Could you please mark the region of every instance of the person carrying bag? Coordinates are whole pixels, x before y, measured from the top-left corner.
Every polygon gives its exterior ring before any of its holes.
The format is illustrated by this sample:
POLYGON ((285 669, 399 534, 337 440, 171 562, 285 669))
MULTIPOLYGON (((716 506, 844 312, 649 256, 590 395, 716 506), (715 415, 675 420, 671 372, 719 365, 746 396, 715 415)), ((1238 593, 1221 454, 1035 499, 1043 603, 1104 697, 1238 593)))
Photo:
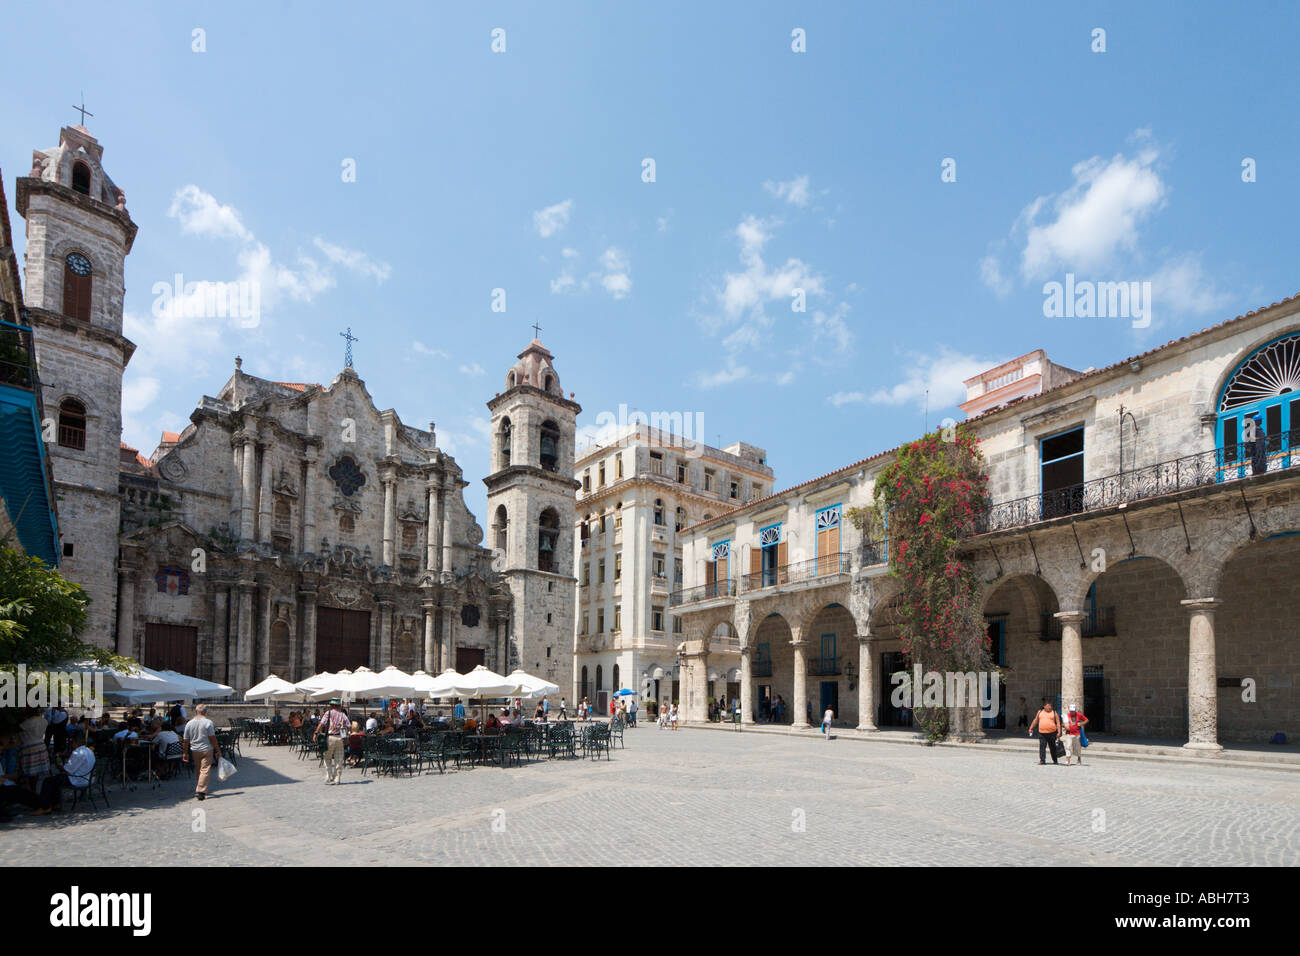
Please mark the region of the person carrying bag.
POLYGON ((1029 728, 1029 734, 1032 738, 1037 731, 1039 742, 1039 764, 1045 766, 1047 754, 1050 750, 1053 764, 1058 764, 1058 757, 1065 751, 1057 738, 1061 726, 1058 714, 1054 710, 1050 700, 1044 698, 1040 708, 1029 728), (1061 747, 1059 754, 1057 747, 1061 747))

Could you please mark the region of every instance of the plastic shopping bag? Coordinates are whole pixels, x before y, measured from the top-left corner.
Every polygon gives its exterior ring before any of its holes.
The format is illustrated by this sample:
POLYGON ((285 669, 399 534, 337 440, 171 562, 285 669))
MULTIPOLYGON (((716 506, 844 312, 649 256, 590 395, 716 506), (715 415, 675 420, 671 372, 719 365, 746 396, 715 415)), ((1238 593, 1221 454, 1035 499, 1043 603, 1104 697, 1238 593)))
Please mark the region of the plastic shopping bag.
POLYGON ((1082 747, 1086 747, 1089 746, 1089 742, 1084 731, 1082 727, 1080 727, 1080 742, 1082 747))
POLYGON ((218 761, 217 773, 218 779, 223 782, 227 780, 237 772, 236 766, 223 756, 218 761))

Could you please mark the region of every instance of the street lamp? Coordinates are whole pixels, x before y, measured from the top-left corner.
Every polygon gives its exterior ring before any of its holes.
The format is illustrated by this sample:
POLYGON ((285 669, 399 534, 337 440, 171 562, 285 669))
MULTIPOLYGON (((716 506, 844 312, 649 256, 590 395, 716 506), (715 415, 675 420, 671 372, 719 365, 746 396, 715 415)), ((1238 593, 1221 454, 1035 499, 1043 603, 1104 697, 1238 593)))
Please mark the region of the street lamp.
POLYGON ((853 681, 853 664, 851 660, 846 660, 843 669, 845 675, 849 682, 849 690, 851 691, 855 689, 855 685, 853 681))

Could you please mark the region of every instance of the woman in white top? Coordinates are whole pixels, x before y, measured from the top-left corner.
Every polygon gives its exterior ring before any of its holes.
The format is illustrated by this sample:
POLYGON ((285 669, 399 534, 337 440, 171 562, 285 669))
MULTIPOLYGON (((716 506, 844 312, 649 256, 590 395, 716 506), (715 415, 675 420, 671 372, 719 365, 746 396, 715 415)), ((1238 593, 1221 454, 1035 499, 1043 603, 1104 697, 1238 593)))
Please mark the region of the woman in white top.
POLYGON ((670 710, 669 717, 671 728, 674 731, 678 729, 678 708, 675 702, 673 703, 670 710))
POLYGON ((827 741, 830 737, 830 730, 834 716, 834 710, 829 708, 824 712, 821 729, 827 741))

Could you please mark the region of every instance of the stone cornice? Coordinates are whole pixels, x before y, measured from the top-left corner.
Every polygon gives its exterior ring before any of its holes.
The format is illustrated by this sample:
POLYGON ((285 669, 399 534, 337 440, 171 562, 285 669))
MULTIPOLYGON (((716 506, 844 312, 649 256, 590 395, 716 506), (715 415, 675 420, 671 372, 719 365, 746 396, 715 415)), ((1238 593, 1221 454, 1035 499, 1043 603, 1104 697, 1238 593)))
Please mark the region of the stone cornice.
POLYGON ((48 195, 75 206, 80 210, 102 217, 122 229, 125 252, 130 253, 138 228, 126 210, 107 205, 60 183, 31 177, 19 177, 17 181, 16 208, 22 217, 27 218, 30 198, 34 195, 48 195))
POLYGON ((78 335, 82 335, 94 341, 108 344, 120 350, 123 357, 123 368, 128 363, 137 347, 134 343, 120 334, 104 328, 81 321, 48 309, 29 307, 27 311, 30 324, 34 327, 52 328, 78 335))
POLYGON ((506 403, 509 399, 522 393, 536 396, 546 401, 571 411, 575 416, 581 412, 582 408, 578 403, 545 391, 528 384, 521 384, 499 394, 486 403, 489 410, 495 412, 499 406, 506 403))
MULTIPOLYGON (((511 465, 484 478, 483 481, 490 491, 494 491, 521 477, 531 477, 540 478, 549 483, 558 485, 566 489, 575 491, 581 487, 580 482, 571 478, 567 478, 561 473, 548 471, 536 466, 528 465, 511 465)), ((469 482, 465 482, 460 487, 467 487, 469 482)))

